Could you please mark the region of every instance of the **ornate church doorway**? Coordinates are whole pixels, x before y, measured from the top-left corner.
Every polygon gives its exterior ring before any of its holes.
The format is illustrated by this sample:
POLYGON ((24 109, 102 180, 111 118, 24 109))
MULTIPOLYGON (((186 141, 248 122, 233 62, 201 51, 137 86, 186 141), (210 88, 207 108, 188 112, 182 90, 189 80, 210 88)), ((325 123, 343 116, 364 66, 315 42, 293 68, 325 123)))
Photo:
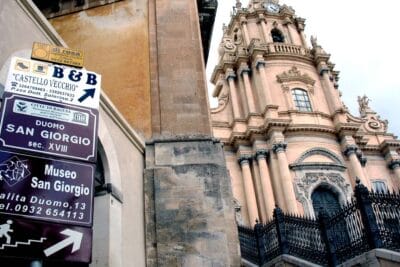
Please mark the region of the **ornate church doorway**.
POLYGON ((340 206, 337 195, 329 189, 324 187, 319 187, 314 190, 311 197, 314 211, 314 213, 318 218, 318 214, 321 208, 330 216, 331 216, 340 210, 340 206))

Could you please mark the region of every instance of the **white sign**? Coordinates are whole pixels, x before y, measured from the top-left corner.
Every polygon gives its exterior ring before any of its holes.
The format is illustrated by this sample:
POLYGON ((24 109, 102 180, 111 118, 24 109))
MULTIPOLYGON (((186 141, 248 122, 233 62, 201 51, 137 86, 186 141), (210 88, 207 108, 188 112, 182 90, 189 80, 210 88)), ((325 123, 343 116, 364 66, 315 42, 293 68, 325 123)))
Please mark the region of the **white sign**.
POLYGON ((79 69, 38 61, 15 57, 13 57, 11 63, 5 87, 5 91, 7 92, 60 102, 60 103, 69 104, 98 109, 99 105, 101 82, 101 75, 81 69, 79 69))

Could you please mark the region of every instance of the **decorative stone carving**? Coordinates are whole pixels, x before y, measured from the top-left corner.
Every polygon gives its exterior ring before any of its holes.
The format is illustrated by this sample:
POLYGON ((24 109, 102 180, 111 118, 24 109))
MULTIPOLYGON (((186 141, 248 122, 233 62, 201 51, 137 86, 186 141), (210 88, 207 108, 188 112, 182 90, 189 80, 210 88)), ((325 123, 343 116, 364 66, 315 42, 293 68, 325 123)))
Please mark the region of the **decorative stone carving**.
POLYGON ((296 66, 294 66, 288 71, 283 73, 276 76, 279 83, 285 83, 289 82, 298 81, 304 83, 304 84, 314 86, 315 82, 316 81, 309 76, 310 75, 305 74, 301 74, 299 70, 298 70, 296 66))
POLYGON ((396 160, 392 160, 388 165, 388 167, 392 170, 393 170, 400 167, 400 159, 394 159, 396 160))
POLYGON ((323 169, 328 170, 334 170, 343 172, 346 168, 344 162, 336 155, 327 149, 323 148, 313 148, 303 153, 294 163, 289 166, 292 170, 312 170, 310 169, 319 170, 323 169), (327 162, 304 162, 307 158, 315 155, 321 155, 330 159, 334 162, 331 163, 327 162))
POLYGON ((246 164, 250 164, 250 163, 253 158, 251 155, 241 155, 238 159, 239 164, 242 165, 246 164))
POLYGON ((357 152, 358 148, 356 145, 348 145, 343 152, 343 154, 347 157, 348 157, 352 154, 357 152))
POLYGON ((268 150, 257 150, 255 154, 255 158, 258 160, 263 158, 267 158, 268 154, 269 154, 268 150))
POLYGON ((287 143, 285 142, 280 142, 273 144, 273 145, 272 149, 274 153, 285 152, 287 147, 287 143))
POLYGON ((242 207, 237 199, 234 198, 233 200, 235 213, 235 218, 238 225, 244 225, 244 223, 241 212, 241 207, 242 207))
POLYGON ((367 162, 367 158, 363 155, 362 151, 357 147, 359 146, 353 145, 348 145, 343 152, 343 154, 347 157, 354 153, 357 157, 359 161, 362 166, 365 166, 367 162))
POLYGON ((369 106, 370 99, 365 95, 362 97, 358 96, 359 110, 361 117, 365 117, 367 112, 370 112, 371 110, 369 106))
POLYGON ((306 173, 300 178, 295 178, 295 192, 296 198, 299 202, 303 204, 305 214, 314 217, 315 215, 313 209, 311 197, 312 192, 318 187, 321 186, 327 187, 337 194, 339 198, 339 203, 344 204, 351 199, 352 191, 351 186, 340 174, 321 171, 320 172, 306 173))
POLYGON ((369 102, 371 101, 366 95, 362 96, 362 97, 358 96, 359 110, 362 121, 364 123, 363 127, 366 132, 376 133, 379 132, 385 132, 387 131, 388 121, 386 120, 382 120, 379 115, 369 107, 369 102))

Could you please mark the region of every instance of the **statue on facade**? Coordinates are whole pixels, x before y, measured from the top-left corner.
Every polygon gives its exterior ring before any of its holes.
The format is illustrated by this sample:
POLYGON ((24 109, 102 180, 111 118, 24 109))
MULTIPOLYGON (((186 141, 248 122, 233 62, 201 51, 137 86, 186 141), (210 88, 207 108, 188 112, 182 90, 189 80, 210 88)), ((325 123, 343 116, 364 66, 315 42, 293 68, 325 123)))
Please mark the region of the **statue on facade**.
POLYGON ((358 96, 359 110, 361 116, 363 117, 365 116, 367 111, 371 111, 370 110, 369 104, 370 100, 366 95, 362 96, 363 97, 358 96))
POLYGON ((318 45, 317 42, 317 38, 313 36, 312 35, 310 39, 311 41, 312 46, 315 50, 316 49, 318 45))

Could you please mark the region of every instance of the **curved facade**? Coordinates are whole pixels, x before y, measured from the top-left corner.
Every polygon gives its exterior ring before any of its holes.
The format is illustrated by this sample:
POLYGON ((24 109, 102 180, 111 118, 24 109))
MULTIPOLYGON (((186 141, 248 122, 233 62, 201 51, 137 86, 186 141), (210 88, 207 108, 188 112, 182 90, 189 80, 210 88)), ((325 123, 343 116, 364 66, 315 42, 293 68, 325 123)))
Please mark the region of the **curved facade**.
POLYGON ((228 26, 224 27, 224 33, 219 49, 220 58, 212 76, 212 81, 215 85, 213 96, 218 98, 218 107, 211 110, 213 134, 224 142, 225 155, 236 201, 236 218, 239 224, 253 226, 256 220, 268 221, 276 204, 288 213, 315 216, 315 204, 312 198, 313 192, 331 192, 341 205, 350 200, 357 176, 369 189, 382 190, 398 190, 400 177, 398 148, 400 144, 394 135, 387 133, 387 121, 382 120, 368 105, 367 96, 359 98, 360 116, 352 116, 342 102, 338 88, 338 75, 328 53, 318 44, 316 38, 311 37, 311 48, 304 36, 305 20, 297 16, 292 8, 276 1, 262 1, 252 0, 245 9, 238 0, 235 11, 228 26))

